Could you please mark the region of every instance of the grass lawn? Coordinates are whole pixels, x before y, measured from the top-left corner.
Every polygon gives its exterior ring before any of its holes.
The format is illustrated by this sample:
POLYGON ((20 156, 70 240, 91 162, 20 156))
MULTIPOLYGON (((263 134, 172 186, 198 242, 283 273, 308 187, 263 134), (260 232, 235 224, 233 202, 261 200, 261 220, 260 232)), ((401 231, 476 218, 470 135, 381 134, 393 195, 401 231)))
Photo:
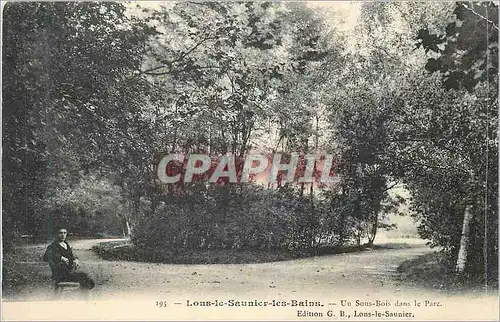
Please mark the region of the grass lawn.
MULTIPOLYGON (((454 263, 450 262, 442 252, 434 252, 403 262, 398 268, 398 272, 401 273, 401 279, 409 283, 435 289, 441 289, 459 292, 465 291, 475 293, 480 293, 485 291, 485 285, 483 276, 479 276, 468 274, 459 277, 455 272, 454 267, 454 263)), ((498 278, 488 281, 488 290, 492 292, 498 292, 498 278)))
POLYGON ((18 248, 14 252, 4 253, 2 267, 2 284, 3 296, 7 296, 10 294, 14 294, 27 287, 38 285, 45 285, 51 288, 52 282, 49 274, 44 274, 43 269, 47 264, 35 255, 32 249, 18 248))

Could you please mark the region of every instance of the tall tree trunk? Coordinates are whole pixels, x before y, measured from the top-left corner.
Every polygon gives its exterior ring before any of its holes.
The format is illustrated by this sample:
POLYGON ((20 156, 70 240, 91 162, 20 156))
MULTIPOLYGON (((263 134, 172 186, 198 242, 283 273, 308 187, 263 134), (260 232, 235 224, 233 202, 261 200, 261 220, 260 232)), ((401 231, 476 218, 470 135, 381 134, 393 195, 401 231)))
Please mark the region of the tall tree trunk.
POLYGON ((456 266, 456 271, 459 273, 463 273, 465 269, 467 262, 468 249, 470 244, 469 233, 470 235, 470 228, 473 217, 472 205, 467 205, 465 209, 463 223, 462 234, 461 238, 459 251, 456 266))
POLYGON ((130 237, 132 232, 131 229, 130 223, 129 220, 126 220, 126 226, 127 232, 126 230, 127 235, 125 236, 130 237))
POLYGON ((130 222, 128 216, 124 214, 120 217, 122 234, 123 234, 123 237, 129 237, 131 233, 131 229, 130 222))
POLYGON ((378 227, 378 213, 375 213, 374 216, 374 222, 373 220, 371 231, 369 235, 369 238, 367 246, 370 247, 372 247, 375 239, 378 227))
MULTIPOLYGON (((314 178, 310 184, 310 203, 311 207, 310 226, 310 235, 311 243, 313 247, 317 247, 318 245, 316 242, 317 215, 316 213, 314 195, 314 178)), ((316 112, 316 124, 315 145, 315 149, 314 153, 317 153, 319 144, 319 116, 316 112)), ((316 159, 314 159, 313 168, 313 179, 317 169, 317 164, 316 159)), ((305 146, 307 147, 307 142, 305 142, 305 146)))

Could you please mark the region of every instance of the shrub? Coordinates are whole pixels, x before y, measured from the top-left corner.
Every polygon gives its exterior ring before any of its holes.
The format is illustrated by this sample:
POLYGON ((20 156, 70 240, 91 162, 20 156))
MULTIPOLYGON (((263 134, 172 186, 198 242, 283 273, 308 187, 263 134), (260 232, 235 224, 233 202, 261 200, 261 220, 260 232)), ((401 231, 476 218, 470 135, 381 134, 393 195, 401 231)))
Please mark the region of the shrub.
POLYGON ((132 239, 137 248, 151 250, 157 247, 175 252, 184 252, 190 249, 196 249, 279 250, 294 251, 311 247, 314 236, 308 219, 311 215, 310 206, 310 201, 299 195, 292 189, 284 188, 276 190, 270 190, 254 185, 233 185, 229 186, 195 184, 184 192, 171 197, 153 213, 139 221, 134 228, 132 239))

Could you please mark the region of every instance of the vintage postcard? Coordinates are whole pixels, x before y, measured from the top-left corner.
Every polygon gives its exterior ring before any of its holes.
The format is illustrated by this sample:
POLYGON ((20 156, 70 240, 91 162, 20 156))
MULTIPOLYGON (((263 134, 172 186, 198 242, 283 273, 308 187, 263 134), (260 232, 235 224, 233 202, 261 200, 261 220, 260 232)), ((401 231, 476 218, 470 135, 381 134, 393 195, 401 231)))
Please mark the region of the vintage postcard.
POLYGON ((374 1, 353 2, 333 1, 17 2, 2 3, 2 319, 6 321, 65 320, 270 320, 373 321, 498 320, 498 2, 374 1))

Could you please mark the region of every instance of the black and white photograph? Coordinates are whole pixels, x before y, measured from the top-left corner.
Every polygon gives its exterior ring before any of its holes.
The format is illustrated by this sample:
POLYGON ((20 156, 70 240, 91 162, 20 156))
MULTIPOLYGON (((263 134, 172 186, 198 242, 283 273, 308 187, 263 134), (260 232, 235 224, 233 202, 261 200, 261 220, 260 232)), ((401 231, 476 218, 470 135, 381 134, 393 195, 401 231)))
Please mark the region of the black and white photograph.
POLYGON ((1 4, 2 117, 2 321, 139 320, 442 321, 499 320, 498 259, 498 109, 498 1, 92 1, 8 1, 1 4))

